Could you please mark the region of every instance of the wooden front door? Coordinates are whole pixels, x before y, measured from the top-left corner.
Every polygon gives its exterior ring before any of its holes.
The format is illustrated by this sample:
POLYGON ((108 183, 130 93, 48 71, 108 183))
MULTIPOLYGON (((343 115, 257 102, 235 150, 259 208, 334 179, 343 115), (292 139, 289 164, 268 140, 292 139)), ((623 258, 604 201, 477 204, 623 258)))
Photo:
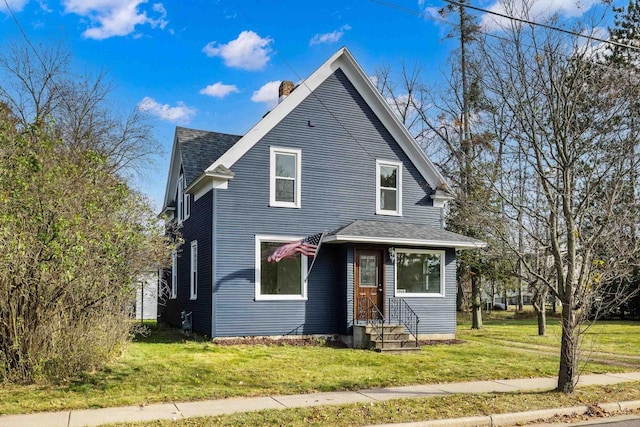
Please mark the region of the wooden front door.
POLYGON ((354 307, 354 315, 356 320, 366 320, 379 318, 381 312, 384 316, 384 251, 376 249, 355 249, 355 256, 354 289, 355 292, 354 307))

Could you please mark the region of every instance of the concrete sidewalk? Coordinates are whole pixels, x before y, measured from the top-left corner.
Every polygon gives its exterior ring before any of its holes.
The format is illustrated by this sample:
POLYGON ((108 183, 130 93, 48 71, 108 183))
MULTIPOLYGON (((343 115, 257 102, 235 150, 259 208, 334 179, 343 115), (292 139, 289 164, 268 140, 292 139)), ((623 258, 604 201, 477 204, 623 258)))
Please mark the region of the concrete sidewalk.
MULTIPOLYGON (((441 396, 456 393, 477 393, 549 390, 556 388, 557 379, 551 378, 531 378, 529 379, 497 380, 408 386, 351 391, 265 397, 235 398, 215 400, 158 404, 98 409, 91 409, 17 415, 0 416, 0 427, 60 427, 93 426, 119 422, 141 422, 157 420, 174 420, 193 417, 212 416, 269 409, 280 409, 326 405, 334 405, 354 403, 371 403, 393 399, 441 396)), ((631 381, 640 381, 640 372, 586 375, 581 376, 578 386, 614 384, 631 381)), ((516 414, 503 414, 504 417, 516 414)), ((461 423, 448 425, 466 425, 461 423)), ((424 423, 416 425, 428 425, 424 423)))

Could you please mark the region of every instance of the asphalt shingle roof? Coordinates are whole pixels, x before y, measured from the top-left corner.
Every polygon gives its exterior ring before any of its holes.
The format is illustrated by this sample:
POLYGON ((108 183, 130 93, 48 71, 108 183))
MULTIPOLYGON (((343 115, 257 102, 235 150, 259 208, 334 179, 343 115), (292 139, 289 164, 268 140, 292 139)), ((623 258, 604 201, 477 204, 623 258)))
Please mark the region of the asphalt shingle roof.
POLYGON ((180 127, 176 127, 176 135, 182 158, 181 157, 186 186, 192 183, 200 174, 234 145, 242 136, 180 127))
POLYGON ((346 226, 329 234, 329 236, 335 236, 336 240, 356 239, 367 239, 372 241, 404 243, 402 241, 411 242, 429 242, 435 246, 439 243, 447 247, 482 247, 487 245, 484 242, 439 228, 425 225, 391 221, 356 220, 346 226))

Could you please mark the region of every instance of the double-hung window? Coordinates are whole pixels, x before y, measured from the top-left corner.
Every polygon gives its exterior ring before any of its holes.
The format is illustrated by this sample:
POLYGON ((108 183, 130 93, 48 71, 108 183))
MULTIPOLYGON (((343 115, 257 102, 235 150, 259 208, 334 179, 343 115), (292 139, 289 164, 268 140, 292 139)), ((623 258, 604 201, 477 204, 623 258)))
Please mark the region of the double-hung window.
POLYGON ((285 148, 271 147, 270 150, 270 206, 300 208, 301 206, 301 150, 297 149, 289 149, 285 148))
POLYGON ((289 257, 284 258, 277 262, 269 262, 268 258, 276 249, 289 242, 299 240, 301 237, 273 236, 262 236, 258 235, 255 239, 255 300, 306 300, 307 296, 306 282, 307 266, 306 258, 299 253, 289 257))
POLYGON ((182 222, 184 218, 184 212, 183 208, 184 202, 184 195, 183 191, 184 187, 184 178, 181 174, 178 179, 177 186, 176 206, 178 223, 182 222))
POLYGON ((395 291, 395 295, 399 297, 425 297, 444 296, 445 292, 444 283, 445 251, 413 249, 396 249, 395 266, 396 280, 395 291))
POLYGON ((183 199, 184 209, 184 220, 188 219, 190 217, 191 203, 191 195, 188 193, 184 193, 183 199))
POLYGON ((191 257, 190 268, 190 299, 194 300, 197 299, 198 281, 198 246, 197 241, 191 241, 191 249, 190 253, 191 257))
POLYGON ((171 279, 170 298, 173 299, 177 298, 177 267, 178 269, 177 262, 177 252, 173 251, 171 255, 172 262, 171 275, 171 279))
POLYGON ((402 163, 392 161, 376 160, 376 213, 384 215, 394 215, 398 216, 402 215, 402 163))
POLYGON ((191 201, 190 194, 184 192, 185 184, 184 175, 181 174, 178 179, 177 185, 177 189, 176 206, 178 222, 180 223, 185 220, 189 218, 190 214, 190 203, 191 201))

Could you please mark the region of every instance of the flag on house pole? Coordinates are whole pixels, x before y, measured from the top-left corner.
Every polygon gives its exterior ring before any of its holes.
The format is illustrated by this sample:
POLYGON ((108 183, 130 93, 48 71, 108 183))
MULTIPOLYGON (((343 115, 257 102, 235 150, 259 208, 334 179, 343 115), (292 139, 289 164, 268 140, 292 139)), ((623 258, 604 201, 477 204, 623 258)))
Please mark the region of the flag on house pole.
MULTIPOLYGON (((300 240, 287 243, 277 248, 267 259, 268 262, 279 262, 281 259, 291 257, 299 253, 308 257, 314 257, 318 251, 325 233, 324 232, 309 236, 308 236, 300 240)), ((313 266, 313 262, 311 266, 313 266)))

